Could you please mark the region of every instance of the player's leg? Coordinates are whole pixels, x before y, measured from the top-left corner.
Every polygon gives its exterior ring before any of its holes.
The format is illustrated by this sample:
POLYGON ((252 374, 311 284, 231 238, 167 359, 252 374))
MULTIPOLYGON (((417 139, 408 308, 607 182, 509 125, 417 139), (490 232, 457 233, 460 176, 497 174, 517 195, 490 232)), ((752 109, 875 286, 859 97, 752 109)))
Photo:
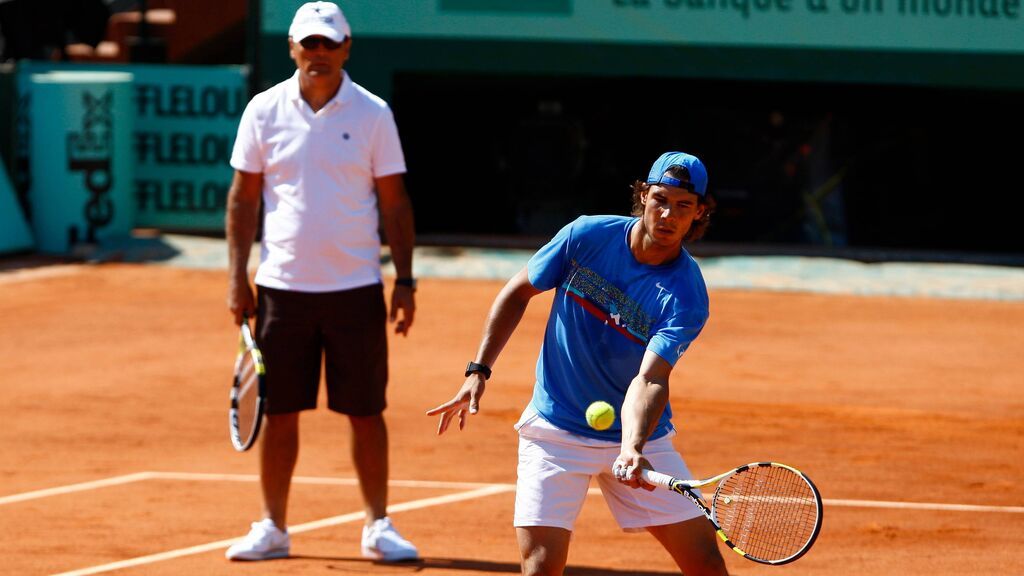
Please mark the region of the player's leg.
MULTIPOLYGON (((613 477, 610 469, 616 454, 611 454, 597 479, 609 508, 619 525, 626 531, 648 530, 663 545, 686 576, 709 574, 719 576, 727 573, 710 524, 699 509, 692 503, 669 491, 660 489, 650 490, 630 488, 613 477)), ((675 449, 669 435, 650 442, 644 447, 644 455, 655 469, 679 478, 693 478, 692 474, 682 457, 675 449)))
POLYGON ((352 427, 351 446, 352 459, 360 481, 360 487, 364 502, 368 523, 386 516, 387 498, 387 486, 389 474, 388 465, 388 436, 385 422, 382 414, 371 416, 349 416, 352 427))
POLYGON ((647 529, 666 549, 684 574, 688 576, 727 576, 728 573, 718 547, 716 536, 709 522, 702 517, 668 525, 647 527, 647 529))
POLYGON ((385 423, 382 414, 364 417, 350 416, 353 431, 351 447, 366 511, 366 522, 362 531, 361 548, 363 556, 387 562, 394 562, 414 560, 419 557, 418 549, 398 532, 387 515, 388 461, 388 437, 385 423))
POLYGON ((516 527, 517 538, 521 554, 521 568, 523 576, 557 576, 562 574, 565 567, 572 532, 562 528, 542 526, 529 526, 527 527, 516 527))
POLYGON ((388 379, 386 322, 387 318, 382 284, 325 294, 320 308, 323 325, 328 406, 331 410, 348 416, 352 427, 351 453, 360 483, 366 514, 361 544, 362 554, 367 557, 385 561, 404 561, 418 558, 418 549, 398 533, 387 516, 388 455, 389 451, 388 435, 383 413, 386 406, 385 391, 388 379))
POLYGON ((290 484, 298 454, 298 444, 299 412, 267 415, 264 424, 260 453, 260 479, 263 498, 263 517, 271 519, 282 531, 287 525, 287 506, 290 484))
POLYGON ((514 524, 520 549, 523 575, 559 575, 564 571, 571 534, 587 493, 591 476, 599 470, 602 461, 593 461, 591 454, 597 451, 590 447, 576 444, 571 434, 560 430, 528 411, 516 426, 519 433, 519 457, 514 524))
POLYGON ((264 516, 273 520, 275 525, 284 530, 287 524, 287 507, 290 485, 299 450, 299 416, 301 411, 315 408, 319 386, 322 343, 308 294, 258 287, 258 308, 256 338, 267 364, 267 415, 261 437, 261 481, 264 516))
POLYGON ((308 294, 259 287, 256 338, 267 364, 267 414, 261 438, 261 483, 264 501, 264 516, 273 520, 282 531, 286 526, 288 496, 299 449, 299 415, 302 410, 315 408, 319 386, 322 343, 308 294))
POLYGON ((383 413, 386 407, 386 389, 388 376, 387 355, 386 312, 382 286, 375 285, 325 294, 322 302, 326 379, 329 409, 348 416, 352 428, 351 453, 360 483, 367 516, 367 525, 386 515, 388 471, 388 435, 383 413))
POLYGON ((263 502, 263 520, 253 524, 249 535, 228 549, 227 557, 234 560, 260 560, 288 556, 290 548, 290 538, 287 532, 287 509, 291 480, 297 459, 299 440, 299 415, 302 410, 315 408, 320 377, 321 341, 314 319, 315 309, 309 305, 308 295, 259 287, 256 338, 267 364, 267 414, 260 440, 260 474, 263 502))
POLYGON ((226 550, 226 557, 231 560, 242 560, 255 561, 286 557, 290 554, 290 537, 287 531, 287 505, 291 479, 297 457, 298 447, 298 428, 299 412, 267 416, 260 442, 260 477, 263 500, 262 504, 263 520, 252 523, 250 532, 226 550))

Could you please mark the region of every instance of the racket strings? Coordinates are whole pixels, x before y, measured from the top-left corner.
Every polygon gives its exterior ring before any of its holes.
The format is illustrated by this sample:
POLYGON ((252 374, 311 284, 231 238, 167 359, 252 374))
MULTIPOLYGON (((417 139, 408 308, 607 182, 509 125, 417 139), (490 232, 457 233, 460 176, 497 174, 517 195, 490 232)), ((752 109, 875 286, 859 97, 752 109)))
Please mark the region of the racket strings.
POLYGON ((239 396, 257 393, 252 387, 258 382, 256 366, 250 355, 246 355, 240 363, 238 372, 239 384, 239 396))
POLYGON ((236 409, 237 409, 238 427, 240 434, 250 434, 254 426, 257 415, 257 406, 259 394, 258 377, 258 371, 255 363, 251 355, 247 353, 240 358, 237 369, 238 384, 236 409))
POLYGON ((750 556, 772 561, 787 559, 797 554, 811 542, 814 536, 819 516, 818 500, 812 487, 798 474, 786 468, 771 466, 756 466, 737 472, 722 482, 715 494, 714 507, 716 517, 724 532, 736 546, 750 556))

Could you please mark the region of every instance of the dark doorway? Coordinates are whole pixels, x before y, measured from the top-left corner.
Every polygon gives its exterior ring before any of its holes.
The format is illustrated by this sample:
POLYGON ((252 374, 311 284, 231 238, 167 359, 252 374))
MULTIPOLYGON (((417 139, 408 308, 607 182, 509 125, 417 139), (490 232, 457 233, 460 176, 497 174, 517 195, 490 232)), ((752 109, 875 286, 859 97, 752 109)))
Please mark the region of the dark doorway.
POLYGON ((628 213, 631 181, 645 176, 650 164, 661 152, 674 148, 699 155, 709 167, 711 189, 721 206, 706 239, 719 242, 1024 253, 1024 235, 1015 228, 1020 195, 1019 164, 1024 156, 1024 111, 1021 93, 857 85, 738 82, 684 79, 494 76, 435 74, 398 74, 395 79, 393 101, 409 163, 409 181, 421 234, 548 236, 580 213, 628 213))

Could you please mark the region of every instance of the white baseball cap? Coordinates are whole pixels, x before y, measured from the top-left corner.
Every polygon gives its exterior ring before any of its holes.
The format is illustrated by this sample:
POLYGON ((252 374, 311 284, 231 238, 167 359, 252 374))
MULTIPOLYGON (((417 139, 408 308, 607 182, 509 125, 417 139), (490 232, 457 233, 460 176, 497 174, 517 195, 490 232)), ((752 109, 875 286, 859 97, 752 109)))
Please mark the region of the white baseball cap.
POLYGON ((289 35, 293 41, 298 42, 310 36, 320 35, 336 42, 341 42, 351 35, 351 29, 340 8, 332 2, 318 1, 305 3, 297 10, 289 29, 289 35))

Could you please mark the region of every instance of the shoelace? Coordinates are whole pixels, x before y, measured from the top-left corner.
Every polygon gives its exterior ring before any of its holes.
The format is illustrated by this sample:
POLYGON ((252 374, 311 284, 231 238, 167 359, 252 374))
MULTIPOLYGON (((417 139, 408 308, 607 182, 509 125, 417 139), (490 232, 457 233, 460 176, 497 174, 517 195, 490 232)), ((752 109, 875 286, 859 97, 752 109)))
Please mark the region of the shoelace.
POLYGON ((367 540, 370 546, 374 546, 375 547, 383 535, 391 525, 386 520, 382 519, 374 522, 367 530, 367 540))
POLYGON ((273 533, 274 529, 257 522, 252 524, 251 534, 262 536, 270 535, 273 533))

